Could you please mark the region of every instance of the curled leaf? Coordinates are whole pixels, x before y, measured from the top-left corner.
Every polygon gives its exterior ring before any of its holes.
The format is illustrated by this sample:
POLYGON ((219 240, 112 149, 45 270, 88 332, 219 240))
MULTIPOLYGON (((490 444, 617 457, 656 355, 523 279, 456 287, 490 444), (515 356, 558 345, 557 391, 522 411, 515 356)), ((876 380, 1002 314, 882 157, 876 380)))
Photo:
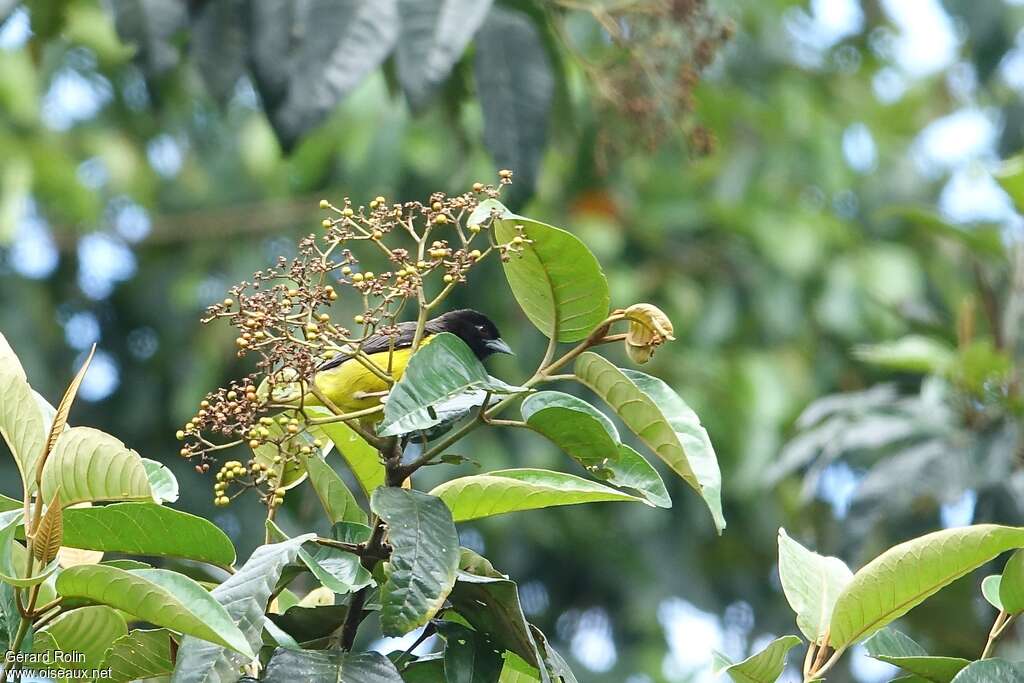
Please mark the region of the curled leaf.
POLYGON ((38 527, 35 532, 32 544, 32 552, 35 559, 44 565, 48 564, 56 557, 60 549, 63 537, 63 515, 59 487, 55 492, 46 510, 40 519, 38 527))
POLYGON ((643 364, 649 361, 658 347, 666 341, 675 340, 672 322, 665 313, 655 306, 645 303, 631 305, 624 313, 629 325, 625 340, 625 349, 630 359, 639 364, 643 364))

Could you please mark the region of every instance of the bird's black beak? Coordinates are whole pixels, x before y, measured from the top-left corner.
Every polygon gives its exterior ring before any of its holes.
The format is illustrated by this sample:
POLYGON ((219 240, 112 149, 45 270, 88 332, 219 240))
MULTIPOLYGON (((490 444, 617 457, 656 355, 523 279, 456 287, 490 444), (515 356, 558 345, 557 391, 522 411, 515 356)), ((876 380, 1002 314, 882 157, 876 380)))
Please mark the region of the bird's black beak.
POLYGON ((500 353, 504 354, 515 355, 510 346, 501 338, 490 340, 488 340, 484 343, 486 348, 493 353, 500 353))

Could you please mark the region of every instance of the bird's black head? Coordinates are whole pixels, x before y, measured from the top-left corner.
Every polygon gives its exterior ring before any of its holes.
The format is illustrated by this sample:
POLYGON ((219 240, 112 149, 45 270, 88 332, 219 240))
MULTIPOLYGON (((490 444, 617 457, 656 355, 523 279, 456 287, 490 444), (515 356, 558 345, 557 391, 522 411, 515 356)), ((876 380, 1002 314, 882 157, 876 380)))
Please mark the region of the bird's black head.
POLYGON ((447 312, 428 322, 427 331, 431 333, 450 332, 461 338, 470 348, 481 361, 494 353, 504 353, 511 354, 512 350, 505 341, 501 339, 500 334, 495 324, 485 315, 472 309, 461 309, 447 312))

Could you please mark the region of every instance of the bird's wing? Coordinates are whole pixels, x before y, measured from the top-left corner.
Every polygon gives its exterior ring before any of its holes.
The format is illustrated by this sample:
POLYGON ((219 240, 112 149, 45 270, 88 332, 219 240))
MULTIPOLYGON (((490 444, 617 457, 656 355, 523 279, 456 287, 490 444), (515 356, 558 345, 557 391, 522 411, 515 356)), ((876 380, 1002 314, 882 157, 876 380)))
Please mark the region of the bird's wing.
MULTIPOLYGON (((368 355, 385 352, 392 348, 397 349, 407 348, 411 346, 415 334, 416 322, 410 321, 397 324, 399 334, 395 337, 390 335, 374 334, 366 338, 360 348, 362 352, 368 355)), ((322 372, 339 366, 352 358, 352 354, 339 354, 326 361, 318 367, 317 371, 322 372)))

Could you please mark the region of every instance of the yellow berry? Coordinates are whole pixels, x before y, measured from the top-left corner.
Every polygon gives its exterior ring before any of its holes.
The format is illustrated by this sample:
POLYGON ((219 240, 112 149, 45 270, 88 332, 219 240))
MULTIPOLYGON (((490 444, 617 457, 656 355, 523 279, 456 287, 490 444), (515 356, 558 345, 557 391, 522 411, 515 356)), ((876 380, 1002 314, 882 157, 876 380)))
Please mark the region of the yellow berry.
POLYGON ((470 232, 475 234, 480 232, 481 228, 480 224, 472 223, 467 226, 470 232))
POLYGON ((386 201, 385 197, 381 196, 378 195, 375 199, 375 200, 378 204, 382 204, 386 203, 386 201))
POLYGON ((328 201, 325 199, 321 199, 319 203, 319 207, 322 209, 326 209, 330 206, 328 201))
POLYGON ((524 242, 524 241, 523 237, 516 235, 512 240, 513 244, 520 245, 524 242))
POLYGON ((261 444, 262 443, 258 440, 254 439, 249 441, 249 444, 250 448, 254 449, 258 448, 261 444))
POLYGON ((443 278, 443 280, 446 284, 449 283, 453 282, 454 279, 453 276, 449 274, 445 274, 443 278))
POLYGON ((433 222, 436 224, 445 224, 449 221, 445 214, 439 214, 434 217, 433 222))
POLYGON ((225 298, 223 301, 223 305, 226 307, 231 307, 234 303, 234 301, 230 298, 225 298))
POLYGON ((475 182, 477 183, 473 183, 472 188, 474 192, 480 192, 484 189, 484 185, 479 182, 475 182))
POLYGON ((182 430, 178 430, 175 435, 176 439, 180 441, 184 440, 185 436, 185 432, 182 430))
POLYGON ((341 269, 342 274, 347 275, 351 274, 352 271, 350 266, 343 266, 341 269))
POLYGON ((326 229, 327 229, 331 228, 333 224, 331 220, 329 219, 323 219, 322 222, 322 227, 326 229))
POLYGON ((470 251, 468 255, 471 259, 475 260, 480 258, 482 253, 478 250, 473 249, 475 250, 470 251))
POLYGON ((441 211, 443 207, 441 203, 439 202, 434 202, 431 208, 435 211, 441 211))
POLYGON ((346 209, 342 210, 342 215, 345 217, 351 217, 354 215, 354 211, 350 208, 344 208, 346 209))
POLYGON ((356 274, 352 275, 352 280, 357 283, 362 282, 364 278, 364 275, 360 273, 354 273, 356 274))
POLYGON ((353 317, 356 324, 363 324, 365 319, 363 315, 357 315, 353 317))

